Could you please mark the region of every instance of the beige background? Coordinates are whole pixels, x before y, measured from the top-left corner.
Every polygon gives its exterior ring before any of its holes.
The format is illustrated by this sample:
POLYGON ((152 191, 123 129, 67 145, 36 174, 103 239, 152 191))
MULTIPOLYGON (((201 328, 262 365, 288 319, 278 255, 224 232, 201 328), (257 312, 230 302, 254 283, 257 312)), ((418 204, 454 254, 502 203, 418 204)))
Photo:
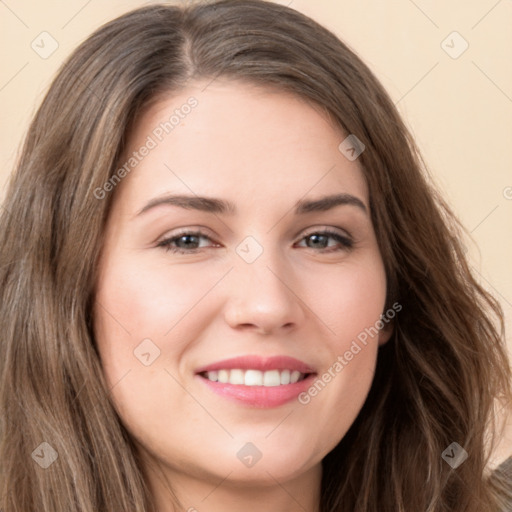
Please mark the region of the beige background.
MULTIPOLYGON (((468 249, 474 268, 482 283, 498 297, 506 313, 509 346, 512 352, 512 33, 512 0, 454 0, 447 2, 428 0, 397 0, 385 2, 373 0, 275 0, 306 13, 333 31, 361 56, 387 88, 416 138, 437 183, 473 237, 474 243, 468 243, 468 249)), ((5 0, 0 3, 0 38, 2 53, 0 84, 0 104, 3 112, 0 130, 0 200, 4 197, 6 180, 13 165, 18 147, 28 123, 62 60, 99 25, 126 11, 145 4, 139 1, 62 0, 47 2, 5 0), (42 52, 51 50, 51 40, 41 32, 48 32, 59 46, 50 56, 41 57, 30 45, 42 52)), ((512 454, 512 421, 496 459, 512 454)))

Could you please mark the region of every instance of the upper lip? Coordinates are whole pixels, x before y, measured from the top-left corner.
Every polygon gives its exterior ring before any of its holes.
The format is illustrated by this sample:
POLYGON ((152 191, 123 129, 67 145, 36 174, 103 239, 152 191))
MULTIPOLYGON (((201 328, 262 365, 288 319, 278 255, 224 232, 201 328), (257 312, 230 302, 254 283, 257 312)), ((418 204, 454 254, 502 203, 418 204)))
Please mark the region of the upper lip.
POLYGON ((283 355, 269 357, 265 357, 254 355, 248 355, 246 356, 240 356, 215 362, 197 369, 196 373, 200 373, 225 369, 240 369, 244 370, 253 369, 262 371, 273 370, 295 370, 305 374, 308 373, 314 373, 314 370, 304 362, 292 357, 283 355))

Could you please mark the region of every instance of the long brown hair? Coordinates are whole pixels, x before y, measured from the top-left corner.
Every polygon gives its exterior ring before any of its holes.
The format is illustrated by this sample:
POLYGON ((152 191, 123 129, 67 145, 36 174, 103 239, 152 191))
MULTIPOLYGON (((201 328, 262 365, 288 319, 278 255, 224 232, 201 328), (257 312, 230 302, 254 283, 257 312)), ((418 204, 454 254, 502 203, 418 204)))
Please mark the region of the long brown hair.
POLYGON ((488 480, 485 471, 495 429, 493 422, 497 398, 510 399, 510 374, 503 337, 503 317, 497 302, 474 280, 461 246, 461 227, 432 186, 415 144, 386 92, 363 62, 332 33, 293 9, 259 0, 220 1, 181 7, 159 4, 135 10, 103 26, 78 47, 60 70, 31 124, 1 212, 0 253, 0 507, 5 512, 154 511, 149 488, 132 440, 111 403, 94 340, 92 311, 97 262, 113 192, 99 200, 96 193, 115 174, 130 127, 152 100, 182 90, 191 80, 224 77, 272 87, 293 93, 319 106, 347 134, 355 134, 366 146, 359 158, 369 186, 372 218, 386 270, 388 286, 388 306, 397 300, 404 307, 396 318, 392 339, 380 349, 372 390, 352 427, 336 448, 323 459, 322 512, 445 512, 498 512, 504 486, 488 480), (455 441, 470 455, 465 462, 453 470, 441 453, 455 441), (41 460, 59 458, 45 469, 41 460))

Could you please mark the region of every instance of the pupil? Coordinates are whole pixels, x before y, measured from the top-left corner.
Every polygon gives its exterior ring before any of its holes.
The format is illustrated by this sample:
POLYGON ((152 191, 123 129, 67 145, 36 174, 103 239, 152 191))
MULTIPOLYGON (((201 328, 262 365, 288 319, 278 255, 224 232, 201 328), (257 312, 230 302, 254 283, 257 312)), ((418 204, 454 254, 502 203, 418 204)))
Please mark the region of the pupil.
POLYGON ((320 239, 320 245, 324 245, 321 241, 325 242, 325 235, 318 235, 314 234, 316 235, 310 235, 309 239, 313 241, 313 244, 317 244, 317 246, 320 239), (324 240, 321 240, 322 239, 324 240))
MULTIPOLYGON (((185 243, 181 245, 183 245, 186 247, 190 246, 191 239, 196 239, 198 238, 194 235, 183 235, 178 239, 178 243, 181 239, 181 241, 185 241, 185 243)), ((192 240, 192 244, 197 243, 197 240, 192 240)))

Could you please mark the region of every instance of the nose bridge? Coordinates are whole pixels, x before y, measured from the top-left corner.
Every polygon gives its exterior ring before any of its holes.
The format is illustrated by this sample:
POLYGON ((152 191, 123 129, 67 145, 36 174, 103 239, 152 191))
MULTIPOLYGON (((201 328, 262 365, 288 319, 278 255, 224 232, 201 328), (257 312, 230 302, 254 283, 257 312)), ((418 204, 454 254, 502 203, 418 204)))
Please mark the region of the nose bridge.
POLYGON ((258 236, 258 239, 251 235, 242 240, 235 249, 237 256, 235 267, 235 271, 239 279, 244 280, 255 291, 259 288, 264 288, 269 292, 286 293, 288 290, 283 282, 292 279, 291 270, 288 266, 277 242, 273 241, 272 235, 267 234, 267 236, 258 236))
POLYGON ((277 246, 270 243, 272 236, 267 236, 263 243, 252 236, 247 236, 235 249, 236 254, 235 267, 230 277, 230 285, 226 318, 232 326, 250 324, 263 330, 268 331, 300 322, 302 315, 302 309, 300 301, 293 291, 293 273, 287 265, 284 257, 277 246))

